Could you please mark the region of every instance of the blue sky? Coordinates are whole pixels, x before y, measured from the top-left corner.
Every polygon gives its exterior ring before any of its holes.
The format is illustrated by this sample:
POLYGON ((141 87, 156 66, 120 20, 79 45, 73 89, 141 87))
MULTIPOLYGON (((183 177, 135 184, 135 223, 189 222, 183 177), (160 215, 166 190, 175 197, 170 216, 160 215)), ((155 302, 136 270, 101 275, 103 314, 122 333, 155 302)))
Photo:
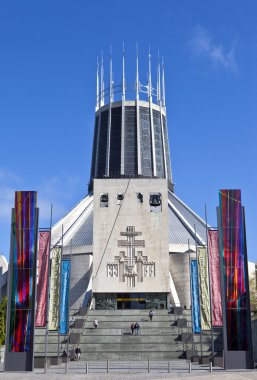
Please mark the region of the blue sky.
POLYGON ((0 243, 0 251, 9 257, 10 217, 15 190, 37 190, 39 194, 40 227, 49 226, 50 203, 54 205, 55 222, 86 194, 90 168, 95 102, 95 79, 96 57, 103 49, 106 62, 110 43, 113 50, 114 81, 121 82, 121 43, 125 42, 127 82, 134 83, 135 75, 135 46, 138 41, 140 60, 140 80, 146 83, 148 45, 151 44, 154 73, 158 48, 164 57, 166 72, 166 97, 172 165, 176 194, 200 215, 204 217, 204 204, 207 203, 209 222, 216 226, 216 207, 218 203, 218 188, 241 188, 243 201, 246 208, 246 216, 249 260, 257 260, 257 253, 255 248, 257 204, 256 198, 257 88, 257 4, 255 0, 240 1, 218 0, 212 2, 204 0, 156 1, 147 0, 135 1, 68 1, 62 0, 24 1, 1 0, 0 5, 0 243))

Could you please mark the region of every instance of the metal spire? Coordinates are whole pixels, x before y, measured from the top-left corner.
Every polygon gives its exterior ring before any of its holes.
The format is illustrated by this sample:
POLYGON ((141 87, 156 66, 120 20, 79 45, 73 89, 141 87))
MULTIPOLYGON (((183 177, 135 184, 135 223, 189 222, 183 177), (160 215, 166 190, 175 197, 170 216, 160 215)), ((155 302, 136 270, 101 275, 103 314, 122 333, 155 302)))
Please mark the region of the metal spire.
POLYGON ((157 80, 157 102, 158 104, 159 96, 159 89, 158 74, 158 65, 156 70, 157 80))
POLYGON ((150 45, 149 47, 149 51, 148 68, 148 97, 151 98, 152 96, 152 86, 151 69, 151 60, 150 45))
POLYGON ((99 98, 100 102, 100 106, 103 106, 104 104, 104 69, 103 56, 103 52, 102 50, 101 57, 101 83, 100 96, 99 98))
POLYGON ((154 125, 153 118, 152 99, 152 87, 151 68, 151 62, 150 45, 149 48, 149 52, 148 71, 148 97, 150 113, 150 118, 151 138, 151 150, 152 154, 153 172, 153 176, 155 177, 157 176, 156 163, 156 153, 155 142, 154 125))
POLYGON ((126 89, 125 86, 126 86, 125 81, 125 58, 124 43, 123 43, 122 60, 122 101, 125 101, 125 93, 126 89))
POLYGON ((100 101, 99 86, 99 60, 97 55, 97 66, 96 81, 96 111, 100 106, 100 101))
POLYGON ((109 98, 110 104, 113 100, 113 80, 112 63, 112 46, 110 46, 110 76, 109 80, 110 78, 109 89, 109 98))
POLYGON ((165 108, 166 105, 165 94, 165 85, 164 70, 164 61, 162 56, 162 104, 165 108))
POLYGON ((139 70, 138 55, 138 42, 136 45, 136 100, 139 100, 139 70))
POLYGON ((160 68, 160 64, 159 49, 158 51, 158 60, 157 77, 157 101, 160 105, 161 99, 161 79, 160 68))

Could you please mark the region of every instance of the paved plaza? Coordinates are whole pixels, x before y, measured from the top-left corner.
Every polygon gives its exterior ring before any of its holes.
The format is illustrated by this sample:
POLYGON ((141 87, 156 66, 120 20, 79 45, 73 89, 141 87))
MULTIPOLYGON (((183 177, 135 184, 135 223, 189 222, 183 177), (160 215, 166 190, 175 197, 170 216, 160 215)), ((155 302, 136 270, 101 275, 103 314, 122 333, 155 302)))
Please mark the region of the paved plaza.
POLYGON ((220 379, 224 380, 257 379, 257 370, 245 371, 225 371, 219 368, 214 368, 210 374, 210 368, 206 365, 191 364, 191 374, 189 371, 189 363, 183 360, 179 361, 173 361, 169 362, 161 361, 154 361, 150 362, 150 369, 148 369, 148 361, 136 362, 109 362, 108 374, 107 372, 107 362, 91 362, 87 363, 82 361, 69 363, 67 368, 64 363, 58 366, 53 366, 47 369, 47 373, 42 369, 37 369, 32 373, 6 373, 2 372, 3 368, 1 367, 0 377, 6 380, 17 379, 47 379, 51 380, 60 379, 71 379, 75 380, 80 379, 90 380, 103 379, 109 380, 144 379, 181 379, 214 379, 212 380, 220 379))

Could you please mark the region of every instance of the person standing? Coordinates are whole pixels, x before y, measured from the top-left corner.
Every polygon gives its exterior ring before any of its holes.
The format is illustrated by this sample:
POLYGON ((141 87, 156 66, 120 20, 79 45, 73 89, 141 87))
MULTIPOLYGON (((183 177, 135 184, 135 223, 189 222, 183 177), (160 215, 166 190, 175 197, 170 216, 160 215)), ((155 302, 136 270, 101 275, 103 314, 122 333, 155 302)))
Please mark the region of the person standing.
POLYGON ((131 334, 133 335, 135 327, 135 325, 133 322, 131 325, 131 334))
POLYGON ((134 326, 135 331, 136 329, 136 334, 138 335, 140 330, 140 326, 138 322, 136 322, 134 326))
POLYGON ((153 316, 154 314, 152 310, 151 311, 150 309, 149 314, 150 321, 152 321, 153 316))

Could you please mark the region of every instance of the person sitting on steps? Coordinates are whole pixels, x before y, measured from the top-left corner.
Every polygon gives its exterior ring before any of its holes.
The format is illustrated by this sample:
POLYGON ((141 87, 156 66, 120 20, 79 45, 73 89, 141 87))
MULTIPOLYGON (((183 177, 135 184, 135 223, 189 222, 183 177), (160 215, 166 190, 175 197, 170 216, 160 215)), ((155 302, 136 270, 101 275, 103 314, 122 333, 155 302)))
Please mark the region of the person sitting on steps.
POLYGON ((149 317, 151 322, 154 314, 154 313, 151 309, 149 312, 149 317))
POLYGON ((78 360, 80 360, 81 352, 81 350, 78 344, 75 350, 76 358, 78 360))

